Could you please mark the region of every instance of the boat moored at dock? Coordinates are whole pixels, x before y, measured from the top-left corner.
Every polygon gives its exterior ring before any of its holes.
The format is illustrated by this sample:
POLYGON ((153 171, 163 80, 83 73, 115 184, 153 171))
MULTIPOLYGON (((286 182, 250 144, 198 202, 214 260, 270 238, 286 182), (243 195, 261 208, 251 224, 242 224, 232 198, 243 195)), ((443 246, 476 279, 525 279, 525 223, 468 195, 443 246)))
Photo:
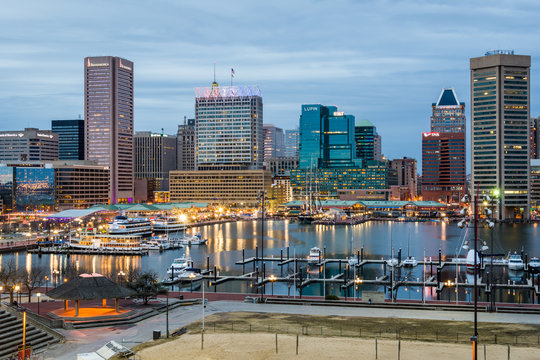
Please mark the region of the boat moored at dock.
POLYGON ((148 218, 130 218, 123 215, 118 215, 120 216, 116 216, 113 222, 109 223, 109 234, 114 235, 137 235, 144 236, 152 234, 152 224, 148 218))

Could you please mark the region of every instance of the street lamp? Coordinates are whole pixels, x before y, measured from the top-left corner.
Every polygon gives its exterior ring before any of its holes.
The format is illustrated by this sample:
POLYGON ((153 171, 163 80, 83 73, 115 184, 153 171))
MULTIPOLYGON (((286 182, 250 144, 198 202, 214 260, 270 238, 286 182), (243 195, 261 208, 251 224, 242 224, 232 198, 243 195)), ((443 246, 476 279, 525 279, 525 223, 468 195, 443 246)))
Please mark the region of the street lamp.
POLYGON ((273 287, 274 287, 273 285, 274 283, 277 279, 277 277, 273 274, 269 276, 269 279, 271 283, 271 293, 272 297, 274 295, 273 292, 273 287))
POLYGON ((4 289, 3 286, 0 286, 0 304, 1 302, 1 297, 4 289))
POLYGON ((19 285, 15 285, 14 289, 15 291, 16 292, 17 292, 18 303, 20 303, 20 287, 19 285))
POLYGON ((119 272, 117 273, 119 274, 117 274, 120 279, 120 285, 123 285, 123 278, 126 274, 125 272, 121 271, 119 272))
POLYGON ((52 273, 54 277, 54 285, 55 287, 58 286, 58 276, 60 273, 60 271, 56 269, 55 268, 52 272, 52 273))
POLYGON ((46 292, 48 292, 48 287, 49 277, 47 276, 45 276, 46 286, 46 292))
POLYGON ((40 313, 40 301, 41 293, 38 292, 36 295, 37 295, 38 307, 38 316, 40 313))
MULTIPOLYGON (((448 299, 449 303, 451 299, 451 294, 450 289, 456 284, 450 280, 447 280, 445 284, 449 289, 449 295, 448 299)), ((457 298, 457 293, 456 296, 457 298)))
POLYGON ((191 282, 191 292, 193 292, 193 281, 196 276, 195 273, 191 272, 188 276, 190 278, 191 282))
POLYGON ((357 299, 359 296, 359 285, 363 283, 363 280, 358 277, 356 277, 354 281, 355 285, 356 297, 357 299))

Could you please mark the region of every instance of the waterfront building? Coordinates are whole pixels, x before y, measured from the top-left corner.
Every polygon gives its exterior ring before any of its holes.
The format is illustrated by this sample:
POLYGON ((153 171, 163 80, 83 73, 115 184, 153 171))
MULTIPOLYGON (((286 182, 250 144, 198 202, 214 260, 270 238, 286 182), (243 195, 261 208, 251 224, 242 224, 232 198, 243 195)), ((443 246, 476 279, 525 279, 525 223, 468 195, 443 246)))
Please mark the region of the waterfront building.
POLYGON ((134 163, 134 173, 135 179, 150 179, 155 182, 154 189, 157 191, 167 191, 168 187, 169 171, 176 169, 177 163, 177 140, 175 136, 165 134, 146 132, 136 132, 134 138, 134 148, 135 152, 134 163))
POLYGON ((466 122, 465 109, 465 103, 459 102, 456 94, 454 88, 443 88, 436 103, 432 103, 431 132, 448 133, 465 133, 466 122))
POLYGON ((480 193, 492 193, 494 189, 500 190, 500 200, 494 216, 499 219, 527 219, 529 215, 529 179, 530 173, 529 162, 530 152, 529 148, 530 96, 530 56, 514 55, 513 51, 504 51, 499 50, 489 52, 484 56, 470 59, 471 80, 472 118, 471 134, 472 164, 472 178, 471 189, 474 196, 478 186, 480 193))
POLYGON ((49 130, 40 130, 36 128, 26 128, 21 131, 0 131, 0 162, 7 161, 53 161, 58 160, 59 154, 59 144, 58 135, 49 130))
POLYGON ((424 201, 435 201, 447 203, 459 204, 460 200, 466 192, 465 147, 465 132, 448 132, 444 133, 434 132, 424 132, 422 135, 422 196, 424 201))
POLYGON ((86 160, 95 161, 98 165, 110 168, 110 189, 109 198, 111 203, 119 203, 132 202, 134 189, 133 146, 134 119, 133 114, 134 105, 133 92, 133 62, 119 57, 107 56, 86 57, 84 61, 85 87, 85 142, 86 160))
POLYGON ((270 158, 265 161, 266 169, 271 171, 272 177, 281 176, 290 176, 291 169, 296 169, 298 166, 298 157, 276 157, 274 158, 270 158))
POLYGON ((417 196, 417 163, 416 159, 404 157, 405 158, 391 160, 388 165, 397 172, 397 186, 404 186, 408 187, 411 198, 405 200, 415 200, 417 196))
POLYGON ((299 129, 288 129, 290 130, 285 130, 285 156, 288 157, 294 157, 298 158, 299 144, 299 129))
POLYGON ((107 168, 86 162, 78 161, 66 161, 46 162, 26 161, 19 162, 0 163, 0 195, 5 205, 5 212, 18 211, 50 211, 71 208, 86 208, 95 204, 107 204, 109 187, 108 178, 110 172, 107 168))
POLYGON ((530 199, 531 209, 537 213, 537 215, 540 210, 540 159, 530 159, 530 199))
POLYGON ((84 120, 80 119, 76 119, 74 120, 52 120, 51 125, 52 132, 58 134, 59 150, 59 160, 85 160, 85 151, 84 147, 85 139, 84 127, 85 128, 84 120))
POLYGON ((196 88, 195 113, 196 166, 197 170, 253 170, 262 169, 263 155, 263 105, 261 91, 256 86, 232 86, 220 87, 215 81, 210 88, 196 88))
POLYGON ((337 189, 338 199, 344 201, 369 200, 378 200, 385 201, 390 200, 390 189, 337 189))
POLYGON ((529 132, 530 136, 529 142, 530 146, 530 159, 540 159, 540 150, 539 146, 540 140, 540 117, 531 117, 530 122, 530 128, 529 132))
POLYGON ((279 205, 289 202, 293 200, 293 194, 290 180, 290 176, 278 176, 273 178, 273 185, 270 192, 268 196, 272 205, 269 207, 275 211, 279 205))
POLYGON ((186 119, 184 116, 184 124, 178 125, 177 138, 177 170, 195 170, 195 119, 186 119))
POLYGON ((274 126, 270 124, 264 124, 263 127, 263 160, 266 161, 271 158, 281 157, 285 156, 284 137, 283 129, 274 126))
POLYGON ((381 161, 382 159, 381 138, 377 131, 375 126, 368 120, 361 120, 355 124, 355 133, 354 133, 356 145, 356 157, 363 160, 374 160, 381 161))
POLYGON ((204 202, 215 204, 221 204, 233 206, 257 206, 260 200, 261 191, 270 191, 272 180, 270 172, 265 170, 218 170, 184 171, 176 170, 170 172, 170 201, 175 202, 183 201, 204 202))

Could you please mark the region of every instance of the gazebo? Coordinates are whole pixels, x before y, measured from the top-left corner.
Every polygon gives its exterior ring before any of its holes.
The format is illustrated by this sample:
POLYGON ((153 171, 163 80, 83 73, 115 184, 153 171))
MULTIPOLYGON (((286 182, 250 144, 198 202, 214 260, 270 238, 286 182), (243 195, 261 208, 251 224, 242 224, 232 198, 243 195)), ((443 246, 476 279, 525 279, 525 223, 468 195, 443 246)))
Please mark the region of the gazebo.
POLYGON ((115 311, 119 313, 119 299, 135 295, 135 291, 121 286, 100 274, 94 273, 89 274, 82 274, 75 278, 47 292, 46 295, 53 299, 64 300, 64 311, 68 311, 68 300, 75 301, 75 317, 79 316, 79 304, 80 300, 97 300, 101 299, 103 308, 106 308, 106 299, 115 299, 115 311))

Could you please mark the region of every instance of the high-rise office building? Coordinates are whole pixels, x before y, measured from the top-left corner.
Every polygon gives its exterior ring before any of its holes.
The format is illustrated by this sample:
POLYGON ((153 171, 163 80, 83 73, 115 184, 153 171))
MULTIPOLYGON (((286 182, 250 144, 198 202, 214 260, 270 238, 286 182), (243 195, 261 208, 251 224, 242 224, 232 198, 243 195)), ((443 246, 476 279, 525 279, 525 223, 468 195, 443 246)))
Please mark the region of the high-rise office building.
POLYGON ((184 123, 178 126, 177 137, 177 170, 195 170, 195 119, 188 119, 184 118, 184 123))
POLYGON ((530 103, 530 56, 514 55, 513 51, 498 51, 487 52, 485 56, 470 59, 472 112, 471 122, 472 176, 471 192, 475 195, 478 187, 480 193, 491 193, 496 189, 500 191, 500 200, 495 215, 498 219, 529 218, 529 141, 530 103))
POLYGON ((431 132, 438 132, 442 133, 453 132, 464 133, 466 120, 465 113, 465 103, 459 102, 456 94, 454 88, 443 88, 436 103, 432 103, 431 132))
POLYGON ((397 186, 406 186, 410 194, 410 200, 414 200, 417 196, 417 163, 416 159, 404 157, 405 158, 391 160, 389 166, 397 171, 397 186))
POLYGON ((376 127, 368 120, 361 120, 355 124, 356 157, 365 160, 375 160, 380 161, 382 160, 381 139, 380 135, 377 134, 376 127))
POLYGON ((196 88, 195 116, 196 134, 196 166, 198 170, 232 170, 261 169, 263 158, 263 105, 261 92, 257 87, 249 86, 232 86, 220 87, 215 81, 210 88, 196 88))
POLYGON ((169 187, 169 171, 176 170, 177 162, 176 155, 177 157, 177 141, 176 137, 171 135, 147 132, 136 132, 134 138, 134 148, 135 152, 134 163, 134 175, 135 179, 151 179, 154 183, 154 189, 157 191, 167 191, 169 187))
POLYGON ((133 106, 133 63, 128 60, 111 56, 101 56, 99 57, 88 57, 84 59, 85 82, 85 144, 86 158, 110 169, 110 189, 109 198, 112 203, 132 201, 134 188, 133 147, 133 133, 134 129, 133 106))
POLYGON ((540 150, 539 146, 540 142, 540 117, 531 117, 530 122, 530 132, 529 130, 530 137, 529 141, 530 149, 530 159, 540 159, 540 150))
POLYGON ((434 201, 446 203, 459 204, 460 200, 466 192, 465 151, 465 133, 461 132, 448 132, 444 133, 434 132, 423 132, 422 137, 422 196, 424 201, 434 201))
POLYGON ((294 157, 298 158, 299 142, 299 129, 292 129, 288 130, 285 130, 285 156, 288 157, 294 157))
POLYGON ((59 160, 84 160, 85 156, 84 142, 85 144, 84 120, 80 119, 73 120, 52 120, 52 132, 58 134, 59 146, 59 160))
POLYGON ((48 130, 41 130, 34 128, 26 128, 21 131, 0 131, 0 161, 53 161, 58 160, 59 154, 59 146, 58 135, 48 130))
POLYGON ((268 124, 264 124, 263 127, 263 160, 266 161, 272 158, 285 156, 284 137, 283 129, 275 127, 274 125, 268 124))

